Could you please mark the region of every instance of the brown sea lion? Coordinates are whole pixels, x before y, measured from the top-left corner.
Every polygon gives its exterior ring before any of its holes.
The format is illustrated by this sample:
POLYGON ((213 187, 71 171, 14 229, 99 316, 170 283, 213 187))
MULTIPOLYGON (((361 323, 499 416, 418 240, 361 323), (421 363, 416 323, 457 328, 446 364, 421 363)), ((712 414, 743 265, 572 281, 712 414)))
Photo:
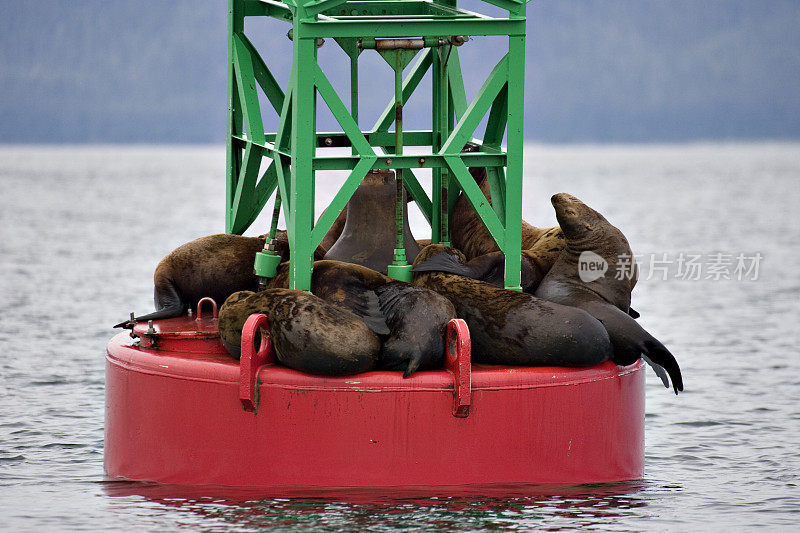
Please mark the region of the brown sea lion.
POLYGON ((434 291, 399 281, 394 281, 376 289, 382 311, 392 334, 383 342, 380 355, 380 367, 391 370, 400 370, 404 372, 403 377, 408 377, 418 369, 430 369, 441 368, 445 350, 445 332, 448 322, 456 316, 455 309, 449 300, 434 291))
MULTIPOLYGON (((437 254, 418 264, 414 268, 415 272, 437 271, 461 275, 473 279, 486 282, 501 288, 505 287, 505 258, 502 252, 498 251, 479 256, 465 263, 461 262, 458 256, 445 252, 437 254)), ((551 265, 543 265, 537 253, 523 250, 521 260, 521 287, 524 292, 534 292, 539 283, 546 273, 546 269, 551 265)))
MULTIPOLYGON (((582 310, 549 302, 525 293, 506 290, 459 275, 440 272, 414 272, 413 284, 435 291, 449 299, 454 306, 458 317, 464 319, 469 327, 473 351, 473 361, 483 363, 538 366, 546 365, 565 366, 591 366, 608 360, 612 354, 610 340, 602 324, 582 310)), ((456 255, 461 262, 465 260, 463 254, 447 246, 432 244, 422 250, 417 259, 417 264, 441 252, 456 255)))
MULTIPOLYGON (((393 171, 379 170, 368 173, 347 204, 345 222, 340 236, 325 254, 324 259, 337 260, 361 265, 383 273, 387 272, 387 266, 393 262, 396 230, 395 217, 396 184, 393 171)), ((404 228, 403 239, 407 261, 412 262, 420 250, 412 234, 408 225, 407 207, 404 203, 404 228)))
MULTIPOLYGON (((171 252, 160 261, 154 272, 154 294, 155 312, 121 322, 113 327, 130 326, 136 322, 177 317, 196 307, 197 302, 204 297, 211 297, 217 302, 223 302, 231 293, 242 290, 256 290, 258 283, 253 267, 255 254, 264 248, 265 236, 253 237, 225 234, 216 234, 199 238, 182 245, 171 252)), ((286 231, 278 230, 276 234, 276 251, 285 262, 289 259, 289 247, 286 231)), ((324 253, 319 247, 315 253, 315 258, 320 258, 324 253)))
MULTIPOLYGON (((384 337, 379 367, 394 370, 404 370, 404 378, 416 370, 440 367, 443 360, 444 352, 444 334, 447 323, 455 316, 455 310, 447 299, 432 291, 415 287, 410 284, 395 280, 364 266, 339 261, 323 260, 314 262, 311 283, 311 292, 326 301, 356 314, 375 332, 384 337)), ((277 275, 269 282, 269 287, 288 287, 289 277, 289 263, 284 263, 278 267, 277 275)))
MULTIPOLYGON (((500 250, 475 212, 466 196, 462 193, 457 200, 452 213, 451 243, 453 247, 463 252, 468 261, 480 256, 500 250)), ((539 228, 533 226, 522 220, 521 249, 535 253, 534 270, 542 269, 546 273, 552 263, 556 261, 560 252, 564 247, 564 237, 559 227, 539 228)), ((470 167, 470 172, 491 206, 492 202, 486 168, 481 167, 470 167)), ((474 150, 473 146, 468 146, 465 151, 474 150)))
MULTIPOLYGON (((320 248, 326 253, 340 237, 346 222, 347 208, 345 207, 339 214, 328 231, 320 244, 320 248)), ((430 239, 416 240, 419 248, 421 248, 430 243, 430 239)), ((406 202, 412 201, 410 194, 406 193, 406 202)))
MULTIPOLYGON (((345 207, 339 214, 324 237, 320 244, 320 247, 323 251, 323 256, 339 238, 343 230, 346 219, 347 210, 345 207)), ((317 258, 321 259, 322 257, 317 258)))
POLYGON ((559 258, 536 291, 536 296, 550 301, 583 309, 601 322, 607 331, 614 348, 613 361, 620 365, 630 365, 641 357, 652 366, 666 387, 669 388, 668 374, 676 394, 683 389, 682 377, 678 363, 669 351, 629 316, 631 291, 636 282, 636 268, 628 241, 619 229, 610 224, 602 215, 571 195, 562 192, 551 197, 559 223, 565 234, 567 245, 559 258), (588 260, 604 262, 606 267, 604 271, 581 279, 581 268, 588 260))
MULTIPOLYGON (((419 272, 437 271, 461 275, 473 279, 486 282, 498 287, 504 288, 505 282, 504 272, 505 262, 503 252, 493 252, 475 258, 465 263, 460 262, 459 257, 445 252, 441 252, 418 264, 414 267, 414 271, 419 272)), ((549 254, 544 258, 535 251, 523 250, 521 260, 521 287, 524 292, 534 294, 541 282, 552 267, 551 258, 549 254)), ((627 313, 633 318, 639 318, 639 313, 629 306, 627 313)))
POLYGON ((269 320, 271 337, 277 358, 285 366, 308 373, 335 376, 356 374, 373 369, 377 365, 380 342, 377 336, 355 315, 306 292, 287 289, 268 289, 260 292, 243 291, 232 294, 221 307, 219 314, 219 333, 224 345, 233 354, 240 354, 241 336, 244 323, 252 313, 264 313, 269 320))

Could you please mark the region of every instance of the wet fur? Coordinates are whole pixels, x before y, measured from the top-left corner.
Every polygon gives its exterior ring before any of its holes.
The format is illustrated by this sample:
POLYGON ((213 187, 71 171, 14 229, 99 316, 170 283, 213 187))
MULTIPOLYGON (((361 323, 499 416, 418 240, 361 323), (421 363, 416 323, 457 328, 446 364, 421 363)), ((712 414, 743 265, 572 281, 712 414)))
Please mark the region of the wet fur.
POLYGON ((219 332, 224 344, 234 356, 240 357, 241 334, 244 323, 252 313, 265 313, 270 325, 270 335, 278 360, 287 367, 309 373, 335 376, 356 374, 374 369, 377 363, 380 344, 378 337, 356 316, 307 292, 284 289, 269 289, 256 293, 245 291, 233 294, 223 305, 219 314, 219 332))
POLYGON ((622 365, 631 364, 642 357, 651 365, 666 387, 669 387, 668 375, 676 394, 684 389, 679 366, 673 355, 656 339, 646 331, 631 317, 630 298, 638 276, 635 267, 631 279, 617 279, 617 265, 619 254, 633 255, 628 242, 620 230, 609 223, 602 215, 571 195, 561 193, 553 196, 551 200, 568 244, 537 290, 536 296, 550 301, 583 309, 603 323, 614 347, 613 362, 622 365), (580 254, 585 251, 592 251, 605 259, 610 264, 605 274, 597 280, 587 283, 580 279, 578 265, 580 254))
MULTIPOLYGON (((155 312, 133 318, 136 322, 177 317, 186 313, 189 309, 196 310, 197 302, 204 297, 211 297, 219 304, 234 292, 242 290, 256 290, 258 283, 253 267, 255 254, 264 248, 265 237, 249 237, 225 234, 217 234, 200 238, 180 246, 171 252, 159 262, 154 273, 154 296, 155 312)), ((288 238, 285 231, 279 230, 276 236, 276 250, 283 260, 289 260, 288 238)), ((129 319, 113 326, 123 327, 132 325, 129 319)), ((319 248, 314 255, 321 258, 322 252, 319 248)))
MULTIPOLYGON (((419 368, 433 368, 441 365, 443 350, 444 327, 454 315, 454 311, 449 301, 432 291, 416 288, 406 283, 400 282, 364 266, 339 261, 323 260, 314 263, 311 282, 311 292, 329 303, 351 312, 362 318, 373 331, 386 337, 380 363, 381 368, 403 369, 406 377, 419 368)), ((286 263, 279 266, 277 274, 270 282, 269 287, 288 287, 290 264, 286 263)))
MULTIPOLYGON (((437 272, 414 272, 414 284, 433 290, 449 299, 455 308, 457 316, 465 320, 470 330, 474 362, 517 365, 591 366, 608 360, 612 354, 610 341, 603 325, 584 311, 548 302, 524 293, 506 290, 462 276, 437 272)), ((459 252, 443 245, 430 245, 422 250, 415 265, 441 252, 456 255, 461 262, 465 259, 459 252)))
POLYGON ((381 349, 379 367, 387 369, 404 371, 403 377, 408 377, 418 369, 440 368, 443 362, 445 347, 445 330, 448 322, 455 317, 455 309, 447 299, 433 291, 397 281, 385 285, 376 289, 380 303, 381 309, 392 332, 391 336, 385 340, 381 349))
MULTIPOLYGON (((493 252, 499 252, 499 248, 494 241, 475 212, 466 196, 462 193, 454 205, 451 233, 453 247, 463 252, 468 261, 493 252)), ((528 251, 532 254, 529 258, 532 262, 533 277, 530 286, 533 291, 558 257, 565 244, 563 233, 559 227, 541 228, 535 227, 522 220, 521 247, 523 251, 528 251)), ((491 205, 492 201, 486 169, 481 167, 469 168, 470 173, 491 205)), ((473 151, 475 147, 468 145, 464 151, 473 151)))
MULTIPOLYGON (((394 173, 389 170, 378 173, 369 172, 347 203, 344 226, 339 237, 325 254, 324 259, 335 260, 358 264, 385 273, 389 264, 393 261, 395 242, 395 211, 396 185, 394 173)), ((405 217, 405 224, 403 237, 406 256, 409 261, 413 261, 419 251, 419 247, 414 239, 408 224, 407 208, 404 203, 405 217)))

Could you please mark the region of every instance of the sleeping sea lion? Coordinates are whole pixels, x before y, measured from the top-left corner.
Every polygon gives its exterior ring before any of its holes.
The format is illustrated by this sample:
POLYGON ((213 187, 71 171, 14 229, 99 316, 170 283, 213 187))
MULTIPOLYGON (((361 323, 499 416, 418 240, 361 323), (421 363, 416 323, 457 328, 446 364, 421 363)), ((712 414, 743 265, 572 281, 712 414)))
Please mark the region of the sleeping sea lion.
MULTIPOLYGON (((350 311, 358 316, 376 333, 385 336, 378 367, 395 370, 402 369, 406 378, 415 370, 439 367, 443 361, 444 351, 444 337, 446 325, 456 315, 453 306, 447 299, 433 291, 417 288, 410 284, 395 280, 364 266, 339 261, 323 260, 314 262, 311 281, 311 292, 329 303, 350 311)), ((289 262, 279 265, 276 275, 267 287, 288 287, 289 275, 289 262)))
POLYGON ((445 350, 445 332, 448 322, 456 316, 455 310, 450 301, 434 291, 399 281, 394 281, 375 289, 388 326, 392 333, 383 343, 380 355, 380 367, 390 370, 402 370, 404 379, 418 369, 430 369, 441 368, 445 350))
POLYGON ((620 230, 613 226, 599 213, 569 194, 559 193, 551 198, 557 218, 566 238, 566 247, 537 290, 535 295, 550 301, 583 309, 601 322, 607 331, 614 349, 613 361, 620 365, 630 365, 641 357, 652 366, 668 389, 667 373, 676 394, 683 389, 682 377, 678 363, 669 351, 629 316, 630 297, 637 278, 637 271, 628 242, 620 230), (599 256, 607 265, 606 271, 591 281, 583 281, 580 276, 581 261, 599 256), (630 275, 621 269, 623 257, 631 262, 630 275))
POLYGON ((277 358, 284 366, 309 373, 336 376, 356 374, 373 369, 377 365, 380 342, 377 336, 355 315, 306 292, 287 289, 267 289, 260 292, 242 291, 232 294, 221 307, 218 321, 220 337, 227 349, 233 353, 240 353, 241 336, 244 323, 252 313, 264 313, 269 320, 271 337, 277 358))
MULTIPOLYGON (((455 308, 457 316, 466 321, 470 331, 474 362, 500 364, 538 366, 592 366, 610 359, 612 352, 610 340, 602 324, 587 313, 577 308, 552 303, 525 293, 506 290, 459 275, 440 272, 415 272, 413 276, 413 284, 433 290, 449 299, 455 308)), ((423 249, 418 256, 415 265, 441 252, 456 255, 462 263, 465 257, 458 251, 444 245, 432 244, 423 249)))
MULTIPOLYGON (((465 263, 461 262, 459 256, 444 252, 439 253, 418 264, 414 268, 414 272, 426 272, 437 271, 461 275, 469 278, 486 282, 504 289, 504 273, 505 263, 503 253, 498 251, 479 256, 465 263)), ((552 266, 549 262, 551 258, 542 259, 537 252, 523 250, 521 261, 521 287, 523 291, 533 294, 552 266)), ((629 306, 627 312, 632 318, 639 318, 639 313, 629 306)))
MULTIPOLYGON (((225 234, 217 234, 199 238, 182 245, 171 252, 160 261, 154 272, 154 294, 155 312, 116 324, 114 327, 127 327, 136 322, 177 317, 196 307, 197 302, 204 297, 212 297, 216 303, 223 302, 231 293, 242 290, 257 290, 258 280, 253 269, 255 254, 264 248, 265 236, 253 237, 225 234)), ((286 231, 278 230, 276 234, 276 251, 285 262, 289 259, 289 247, 286 231)), ((320 258, 324 253, 319 247, 315 252, 315 258, 320 258)))

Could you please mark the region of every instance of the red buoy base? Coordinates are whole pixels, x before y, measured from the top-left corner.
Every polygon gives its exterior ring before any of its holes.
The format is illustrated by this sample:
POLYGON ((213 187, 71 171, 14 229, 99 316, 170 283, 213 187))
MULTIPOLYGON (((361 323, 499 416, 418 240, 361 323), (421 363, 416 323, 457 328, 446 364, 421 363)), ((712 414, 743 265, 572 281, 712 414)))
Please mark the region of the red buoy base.
POLYGON ((467 377, 452 370, 421 371, 404 380, 400 372, 376 371, 349 377, 317 377, 279 366, 265 365, 256 371, 255 411, 246 411, 240 398, 240 363, 227 355, 214 335, 190 339, 188 351, 175 351, 178 344, 136 343, 124 332, 110 340, 106 364, 105 468, 111 477, 187 485, 219 485, 245 487, 361 487, 610 482, 642 478, 644 461, 644 374, 642 362, 623 368, 608 362, 589 369, 471 365, 467 377))

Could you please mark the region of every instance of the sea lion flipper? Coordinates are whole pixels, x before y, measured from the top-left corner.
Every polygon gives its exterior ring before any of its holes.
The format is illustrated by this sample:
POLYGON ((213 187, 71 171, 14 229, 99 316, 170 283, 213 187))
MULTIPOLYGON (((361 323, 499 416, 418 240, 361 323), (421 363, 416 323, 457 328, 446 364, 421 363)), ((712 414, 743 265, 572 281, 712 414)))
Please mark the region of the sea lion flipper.
POLYGON ((145 315, 138 316, 120 323, 113 326, 115 328, 123 328, 132 324, 145 321, 172 318, 179 316, 185 311, 185 308, 180 304, 166 308, 145 315))
POLYGON ((641 355, 645 362, 651 366, 656 374, 661 380, 665 388, 669 388, 669 383, 668 376, 666 370, 662 366, 655 363, 646 355, 641 355))
POLYGON ((388 335, 390 331, 386 323, 385 316, 381 309, 378 297, 374 291, 350 286, 347 285, 342 288, 347 295, 347 309, 361 319, 368 327, 373 332, 378 335, 388 335))
POLYGON ((158 280, 155 286, 154 293, 154 299, 156 311, 146 315, 138 316, 115 325, 114 328, 120 328, 133 325, 138 322, 178 317, 184 313, 188 307, 175 286, 170 280, 158 280))
POLYGON ((628 315, 634 319, 636 319, 640 318, 640 313, 631 307, 629 307, 628 310, 628 315))
POLYGON ((428 272, 433 271, 444 272, 474 278, 474 274, 472 269, 460 262, 458 257, 446 252, 441 252, 412 267, 414 272, 428 272))
POLYGON ((654 363, 664 368, 668 374, 673 386, 676 396, 679 391, 683 391, 683 383, 680 368, 674 356, 670 353, 668 349, 656 339, 651 337, 644 344, 644 355, 647 355, 651 361, 645 360, 655 367, 654 363))

